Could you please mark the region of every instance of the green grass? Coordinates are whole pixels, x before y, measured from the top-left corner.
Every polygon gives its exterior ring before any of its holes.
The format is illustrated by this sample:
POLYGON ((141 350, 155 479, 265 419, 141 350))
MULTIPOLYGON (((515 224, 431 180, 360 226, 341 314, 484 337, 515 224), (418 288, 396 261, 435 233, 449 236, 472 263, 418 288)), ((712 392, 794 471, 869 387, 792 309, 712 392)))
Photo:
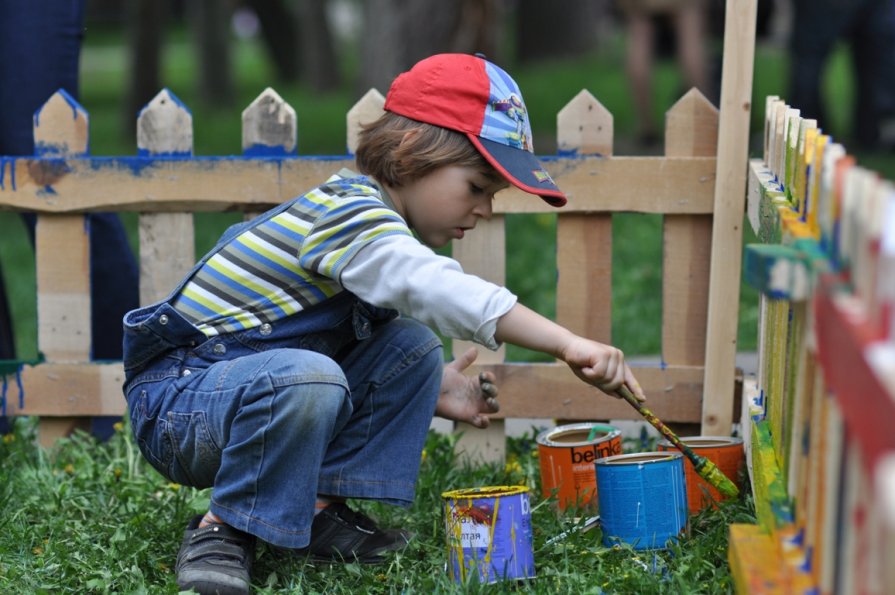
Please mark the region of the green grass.
MULTIPOLYGON (((573 531, 566 539, 550 544, 547 540, 576 525, 573 510, 558 516, 549 500, 542 500, 536 446, 530 435, 510 440, 510 463, 468 466, 457 459, 454 448, 456 437, 431 433, 426 445, 414 504, 408 509, 363 502, 355 504, 385 525, 406 527, 416 535, 410 546, 381 566, 316 565, 278 555, 261 545, 252 578, 258 593, 434 593, 438 592, 613 593, 733 593, 727 562, 727 526, 733 522, 755 523, 753 504, 746 495, 692 518, 690 536, 666 550, 642 552, 601 546, 599 528, 583 533, 573 531), (446 549, 441 513, 443 491, 488 485, 527 485, 532 491, 533 547, 537 578, 522 583, 488 586, 455 584, 445 571, 446 549)), ((49 453, 33 446, 34 421, 20 418, 14 432, 0 441, 0 551, 0 593, 176 593, 173 567, 183 528, 191 516, 206 510, 210 493, 169 483, 148 466, 134 444, 129 426, 122 427, 104 444, 83 433, 63 440, 49 453)), ((626 451, 637 451, 640 444, 626 444, 626 451)))

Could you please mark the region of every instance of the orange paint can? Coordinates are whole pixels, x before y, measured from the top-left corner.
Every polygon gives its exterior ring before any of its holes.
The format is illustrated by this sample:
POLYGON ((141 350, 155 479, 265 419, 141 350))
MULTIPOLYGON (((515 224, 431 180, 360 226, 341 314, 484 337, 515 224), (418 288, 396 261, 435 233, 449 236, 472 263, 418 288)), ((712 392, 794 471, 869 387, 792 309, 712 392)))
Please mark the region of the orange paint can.
POLYGON ((559 426, 541 432, 537 437, 542 493, 544 499, 555 495, 559 509, 564 510, 577 504, 586 509, 597 509, 597 487, 594 463, 597 459, 622 454, 622 441, 620 431, 614 427, 606 424, 586 422, 559 426))
MULTIPOLYGON (((745 457, 743 440, 739 438, 718 436, 694 436, 692 437, 680 437, 680 440, 698 455, 706 458, 719 468, 721 472, 737 485, 741 484, 740 478, 745 466, 745 457)), ((689 459, 685 459, 685 465, 686 487, 690 514, 694 515, 703 509, 725 498, 716 489, 698 475, 689 459)), ((659 440, 657 451, 677 451, 676 447, 667 440, 659 440)))

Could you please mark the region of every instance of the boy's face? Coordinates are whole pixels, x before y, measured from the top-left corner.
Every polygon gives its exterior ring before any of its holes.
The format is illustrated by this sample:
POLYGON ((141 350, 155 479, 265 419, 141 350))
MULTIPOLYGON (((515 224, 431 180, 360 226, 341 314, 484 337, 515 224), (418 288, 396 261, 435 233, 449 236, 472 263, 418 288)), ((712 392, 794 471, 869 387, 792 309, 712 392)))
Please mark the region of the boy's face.
POLYGON ((508 186, 505 181, 498 181, 476 168, 465 166, 444 166, 400 188, 390 188, 389 191, 398 209, 423 242, 430 247, 437 248, 445 245, 453 239, 462 239, 467 231, 473 229, 480 219, 490 219, 492 212, 492 201, 496 192, 508 186))

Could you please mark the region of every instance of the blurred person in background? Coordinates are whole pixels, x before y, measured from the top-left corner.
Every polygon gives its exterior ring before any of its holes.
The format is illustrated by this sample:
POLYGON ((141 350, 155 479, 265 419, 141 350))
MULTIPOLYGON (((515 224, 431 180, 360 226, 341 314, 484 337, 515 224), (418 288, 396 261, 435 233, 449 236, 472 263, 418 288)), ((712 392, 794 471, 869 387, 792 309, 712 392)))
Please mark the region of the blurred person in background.
POLYGON ((884 134, 883 124, 887 118, 895 124, 895 0, 792 0, 793 14, 790 42, 790 70, 787 103, 800 110, 802 116, 816 119, 821 126, 829 122, 827 111, 822 94, 822 76, 831 54, 838 43, 843 42, 848 46, 852 59, 854 82, 854 98, 850 125, 852 140, 858 149, 895 148, 895 131, 884 134))
POLYGON ((685 90, 694 87, 710 97, 706 42, 708 16, 706 0, 617 0, 617 5, 627 28, 625 69, 634 99, 637 145, 646 149, 655 147, 661 141, 653 115, 653 90, 654 64, 657 53, 657 39, 660 27, 666 19, 673 32, 677 59, 685 90))
MULTIPOLYGON (((35 151, 33 131, 34 115, 58 90, 63 89, 77 101, 79 93, 79 59, 84 30, 85 0, 8 0, 0 23, 0 152, 4 156, 33 156, 35 151)), ((91 213, 85 218, 90 234, 91 295, 92 301, 92 357, 97 360, 122 358, 122 332, 120 321, 124 313, 138 305, 138 268, 121 220, 115 213, 91 213)), ((0 361, 16 358, 14 335, 7 292, 0 274, 0 361)), ((106 436, 111 430, 108 418, 99 418, 93 424, 95 433, 106 436)), ((36 215, 24 212, 23 217, 33 246, 36 215)), ((0 418, 0 431, 7 431, 6 418, 0 418)))

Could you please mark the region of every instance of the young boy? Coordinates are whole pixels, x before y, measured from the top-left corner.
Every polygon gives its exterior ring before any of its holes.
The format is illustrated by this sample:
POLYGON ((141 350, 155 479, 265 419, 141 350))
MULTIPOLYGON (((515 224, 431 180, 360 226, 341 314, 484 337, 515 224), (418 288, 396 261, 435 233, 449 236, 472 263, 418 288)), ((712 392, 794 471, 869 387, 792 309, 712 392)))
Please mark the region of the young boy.
POLYGON ((430 328, 495 349, 504 341, 559 357, 585 382, 609 392, 626 383, 640 399, 644 396, 619 350, 578 336, 519 304, 509 290, 464 273, 455 261, 432 252, 491 217, 495 192, 512 184, 559 207, 567 200, 533 156, 529 121, 520 91, 507 73, 479 56, 444 54, 425 59, 394 81, 385 103, 386 114, 363 130, 355 158, 361 174, 343 170, 318 187, 249 222, 232 227, 164 302, 130 312, 125 318, 125 391, 136 441, 149 462, 171 481, 212 490, 210 511, 189 523, 176 563, 178 586, 203 592, 248 593, 255 538, 320 560, 381 561, 384 553, 404 546, 409 538, 405 531, 381 529, 345 504, 345 498, 365 498, 403 505, 412 503, 421 452, 433 414, 485 427, 496 406, 493 375, 471 379, 461 373, 475 358, 475 349, 445 367, 440 341, 430 328))

